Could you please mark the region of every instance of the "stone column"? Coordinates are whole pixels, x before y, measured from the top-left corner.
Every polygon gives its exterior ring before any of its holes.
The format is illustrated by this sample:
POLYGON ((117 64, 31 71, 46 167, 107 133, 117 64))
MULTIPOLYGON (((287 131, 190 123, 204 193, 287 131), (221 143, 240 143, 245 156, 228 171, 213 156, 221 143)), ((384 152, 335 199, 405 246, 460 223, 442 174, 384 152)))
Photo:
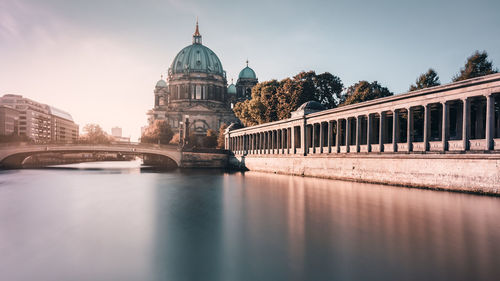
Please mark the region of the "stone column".
POLYGON ((291 129, 291 153, 294 154, 296 153, 295 142, 295 126, 292 126, 291 129))
POLYGON ((324 140, 323 131, 323 124, 321 121, 319 124, 319 152, 322 153, 323 153, 324 140))
POLYGON ((407 109, 407 140, 408 152, 412 151, 412 141, 413 123, 413 111, 411 107, 410 107, 408 108, 407 109))
POLYGON ((442 131, 441 130, 442 135, 441 137, 442 145, 442 150, 443 152, 447 150, 449 125, 449 107, 448 103, 446 101, 442 102, 441 101, 442 107, 442 127, 441 125, 442 131))
POLYGON ((350 122, 349 118, 346 118, 346 142, 345 140, 346 146, 346 152, 349 152, 350 150, 350 130, 351 130, 350 126, 350 122))
POLYGON ((357 116, 356 119, 356 152, 359 152, 360 150, 361 132, 361 116, 357 116))
POLYGON ((287 128, 283 128, 285 129, 281 129, 281 150, 283 154, 284 154, 286 147, 287 128))
POLYGON ((429 136, 430 112, 430 108, 429 104, 425 104, 424 107, 424 130, 423 135, 424 151, 427 151, 429 146, 429 136))
POLYGON ((393 151, 396 152, 397 152, 397 146, 399 126, 398 113, 396 109, 394 110, 393 111, 393 133, 392 131, 393 137, 392 136, 393 145, 393 151))
POLYGON ((261 148, 261 154, 264 154, 265 153, 266 145, 266 132, 261 132, 261 141, 262 139, 261 148))
POLYGON ((312 148, 312 153, 315 153, 316 151, 315 147, 316 141, 315 143, 316 135, 315 128, 315 124, 312 124, 311 128, 312 132, 311 142, 312 148))
POLYGON ((385 114, 384 112, 380 112, 379 115, 380 115, 379 122, 380 122, 379 129, 379 148, 380 152, 383 152, 384 150, 384 132, 385 114))
POLYGON ((495 112, 494 109, 494 101, 493 97, 491 93, 490 93, 486 95, 486 123, 485 134, 486 146, 486 150, 492 150, 493 148, 493 139, 494 131, 493 133, 495 112))
POLYGON ((328 127, 327 130, 328 133, 327 138, 327 153, 331 153, 332 137, 332 121, 328 121, 327 126, 328 127))
POLYGON ((268 152, 266 153, 271 154, 272 154, 272 147, 273 143, 272 142, 273 138, 272 135, 272 131, 268 131, 268 139, 267 143, 268 143, 267 149, 268 147, 268 152))
POLYGON ((275 130, 272 130, 271 133, 271 154, 274 154, 274 150, 276 149, 277 138, 276 137, 277 135, 275 130))
POLYGON ((336 122, 336 152, 339 153, 340 151, 340 136, 341 138, 340 131, 341 119, 337 119, 336 122))
POLYGON ((371 150, 371 143, 372 127, 372 118, 371 114, 367 114, 367 151, 370 152, 371 150))
POLYGON ((303 155, 306 156, 308 152, 307 133, 306 120, 304 117, 302 126, 300 127, 301 133, 302 142, 301 140, 301 146, 303 149, 303 155))

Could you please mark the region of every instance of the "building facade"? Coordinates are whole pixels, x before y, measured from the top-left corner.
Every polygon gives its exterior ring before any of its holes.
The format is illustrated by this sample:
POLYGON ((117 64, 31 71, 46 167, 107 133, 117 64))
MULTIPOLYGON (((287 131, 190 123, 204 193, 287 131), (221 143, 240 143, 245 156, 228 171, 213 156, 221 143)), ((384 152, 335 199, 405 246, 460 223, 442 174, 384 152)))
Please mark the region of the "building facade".
POLYGON ((54 107, 31 100, 20 95, 15 95, 7 94, 0 98, 0 106, 6 107, 18 111, 17 132, 18 136, 25 136, 36 142, 48 142, 52 141, 61 142, 71 142, 77 140, 79 128, 74 122, 70 114, 54 107))
POLYGON ((0 106, 0 136, 3 136, 18 135, 19 125, 19 119, 20 113, 18 110, 8 107, 4 106, 0 106))
POLYGON ((180 128, 187 118, 189 122, 189 130, 191 134, 200 135, 206 135, 207 130, 211 129, 218 131, 222 124, 227 124, 239 122, 231 108, 236 92, 234 86, 227 87, 226 73, 218 56, 210 49, 202 44, 202 39, 197 22, 192 44, 182 49, 176 56, 170 66, 166 81, 162 77, 156 84, 154 90, 154 108, 148 112, 148 123, 152 124, 155 120, 166 120, 172 128, 180 128))

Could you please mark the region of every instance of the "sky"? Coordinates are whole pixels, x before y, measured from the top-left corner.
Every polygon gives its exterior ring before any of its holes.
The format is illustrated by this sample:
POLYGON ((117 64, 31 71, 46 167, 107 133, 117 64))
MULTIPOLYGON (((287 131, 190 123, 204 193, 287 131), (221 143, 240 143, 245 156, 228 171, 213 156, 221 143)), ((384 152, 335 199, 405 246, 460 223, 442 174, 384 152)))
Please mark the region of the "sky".
POLYGON ((313 0, 305 1, 262 0, 247 1, 143 0, 139 1, 123 0, 0 0, 0 94, 19 94, 37 101, 55 106, 70 113, 81 128, 87 123, 96 123, 109 132, 113 126, 123 127, 123 136, 131 136, 134 141, 140 136, 140 127, 147 124, 146 112, 154 106, 153 89, 161 74, 165 75, 177 52, 191 43, 197 16, 204 44, 210 48, 219 56, 229 80, 237 78, 247 59, 261 81, 290 77, 301 71, 329 72, 341 78, 346 87, 361 80, 378 81, 396 94, 405 92, 418 76, 431 67, 437 71, 443 84, 449 83, 474 50, 486 50, 495 67, 500 67, 500 1, 425 0, 415 1, 398 0, 364 1, 313 0))

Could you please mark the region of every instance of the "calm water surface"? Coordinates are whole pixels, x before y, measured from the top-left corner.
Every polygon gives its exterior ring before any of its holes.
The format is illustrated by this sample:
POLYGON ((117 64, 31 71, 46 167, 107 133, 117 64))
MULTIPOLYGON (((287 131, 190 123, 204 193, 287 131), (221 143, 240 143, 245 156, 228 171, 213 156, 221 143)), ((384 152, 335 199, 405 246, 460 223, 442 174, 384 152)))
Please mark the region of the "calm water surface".
POLYGON ((500 198, 317 179, 256 173, 230 174, 213 171, 200 171, 157 173, 140 169, 136 162, 123 163, 90 163, 52 169, 36 170, 0 171, 0 280, 496 280, 500 277, 500 198))

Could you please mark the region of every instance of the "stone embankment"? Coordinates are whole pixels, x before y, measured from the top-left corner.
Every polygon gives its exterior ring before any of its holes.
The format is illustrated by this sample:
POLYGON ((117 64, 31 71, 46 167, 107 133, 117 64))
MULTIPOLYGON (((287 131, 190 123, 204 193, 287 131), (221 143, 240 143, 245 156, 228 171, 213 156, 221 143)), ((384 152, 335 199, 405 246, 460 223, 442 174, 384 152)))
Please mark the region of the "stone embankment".
POLYGON ((253 171, 344 180, 402 186, 486 194, 500 196, 500 154, 381 154, 377 155, 369 154, 340 154, 335 156, 315 155, 302 156, 286 155, 260 155, 232 156, 229 163, 233 168, 253 171))

